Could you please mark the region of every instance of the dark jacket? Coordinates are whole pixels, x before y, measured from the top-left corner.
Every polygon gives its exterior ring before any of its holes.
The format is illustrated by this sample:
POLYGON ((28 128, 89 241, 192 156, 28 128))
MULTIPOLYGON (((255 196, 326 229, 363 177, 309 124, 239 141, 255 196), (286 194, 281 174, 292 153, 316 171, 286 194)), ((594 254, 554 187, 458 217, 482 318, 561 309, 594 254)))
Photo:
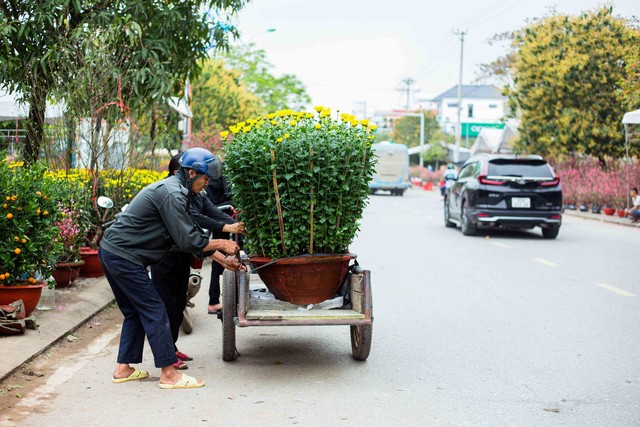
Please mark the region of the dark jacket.
POLYGON ((222 229, 225 224, 233 224, 238 222, 230 216, 219 210, 217 206, 212 203, 206 193, 200 192, 192 200, 190 208, 190 213, 194 220, 199 226, 212 232, 215 237, 222 233, 222 229))
MULTIPOLYGON (((208 244, 209 238, 194 221, 189 213, 189 193, 186 187, 186 179, 179 170, 176 175, 148 185, 136 195, 125 211, 118 215, 116 222, 106 230, 100 245, 104 249, 136 264, 145 266, 160 262, 166 253, 175 245, 182 251, 202 257, 202 251, 208 244)), ((192 200, 196 196, 191 194, 192 200)))
POLYGON ((206 192, 210 200, 214 205, 219 206, 231 204, 231 188, 230 184, 223 174, 219 179, 210 179, 208 186, 206 188, 206 192))

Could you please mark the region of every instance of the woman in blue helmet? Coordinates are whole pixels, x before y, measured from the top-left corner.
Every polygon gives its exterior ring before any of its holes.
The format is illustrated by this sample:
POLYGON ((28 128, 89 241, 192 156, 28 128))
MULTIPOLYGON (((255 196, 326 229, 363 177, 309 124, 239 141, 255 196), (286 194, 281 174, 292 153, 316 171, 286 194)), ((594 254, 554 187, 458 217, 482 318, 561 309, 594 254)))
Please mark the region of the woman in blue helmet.
POLYGON ((203 230, 194 223, 189 213, 190 200, 207 185, 209 178, 219 177, 221 173, 221 164, 213 154, 203 148, 193 148, 186 151, 180 159, 180 169, 173 176, 147 186, 136 195, 126 210, 119 215, 115 223, 107 229, 100 244, 99 255, 100 260, 119 307, 124 316, 116 367, 112 377, 114 384, 148 377, 148 372, 132 368, 130 364, 141 363, 145 336, 148 340, 153 353, 155 366, 161 369, 159 387, 168 389, 179 388, 195 388, 204 386, 204 382, 177 371, 173 365, 177 360, 165 306, 148 275, 146 266, 159 263, 169 251, 174 250, 191 253, 201 257, 206 253, 213 252, 212 259, 232 270, 243 268, 233 255, 240 249, 235 242, 220 239, 210 240, 203 230))

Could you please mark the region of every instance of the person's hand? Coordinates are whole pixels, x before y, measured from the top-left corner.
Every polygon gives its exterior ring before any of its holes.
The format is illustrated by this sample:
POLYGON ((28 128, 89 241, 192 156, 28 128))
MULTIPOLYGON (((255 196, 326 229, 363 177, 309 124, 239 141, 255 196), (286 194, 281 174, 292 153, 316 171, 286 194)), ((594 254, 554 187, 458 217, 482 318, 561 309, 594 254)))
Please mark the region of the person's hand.
POLYGON ((219 239, 218 242, 218 249, 228 255, 235 255, 240 249, 237 243, 234 241, 223 239, 219 239))
POLYGON ((236 222, 238 223, 230 224, 225 224, 223 227, 223 231, 235 234, 245 234, 246 230, 243 222, 236 222))
POLYGON ((233 271, 246 270, 246 266, 245 266, 234 256, 220 257, 212 256, 211 258, 216 262, 217 262, 227 269, 233 271))

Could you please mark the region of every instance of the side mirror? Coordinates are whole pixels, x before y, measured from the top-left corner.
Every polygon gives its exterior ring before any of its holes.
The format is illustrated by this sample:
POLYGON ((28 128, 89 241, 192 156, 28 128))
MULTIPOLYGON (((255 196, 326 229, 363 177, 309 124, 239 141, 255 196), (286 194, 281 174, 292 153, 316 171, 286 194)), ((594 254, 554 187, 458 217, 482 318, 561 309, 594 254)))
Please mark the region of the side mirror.
POLYGON ((99 196, 97 200, 97 205, 102 208, 111 208, 114 206, 113 202, 109 197, 103 196, 99 196))

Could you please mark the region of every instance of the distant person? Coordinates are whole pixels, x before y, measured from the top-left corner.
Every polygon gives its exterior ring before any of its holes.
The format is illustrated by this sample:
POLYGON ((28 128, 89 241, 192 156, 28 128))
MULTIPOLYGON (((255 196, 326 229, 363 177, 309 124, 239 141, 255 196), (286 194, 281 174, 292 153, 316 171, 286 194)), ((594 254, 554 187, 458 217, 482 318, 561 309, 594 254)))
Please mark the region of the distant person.
POLYGON ((453 164, 449 163, 443 175, 442 182, 441 180, 440 187, 441 195, 444 196, 447 188, 450 188, 458 177, 458 174, 453 164))
POLYGON ((634 187, 630 190, 630 194, 632 201, 633 206, 629 209, 625 209, 625 214, 632 218, 632 223, 637 223, 640 219, 640 196, 638 192, 638 189, 634 187))

